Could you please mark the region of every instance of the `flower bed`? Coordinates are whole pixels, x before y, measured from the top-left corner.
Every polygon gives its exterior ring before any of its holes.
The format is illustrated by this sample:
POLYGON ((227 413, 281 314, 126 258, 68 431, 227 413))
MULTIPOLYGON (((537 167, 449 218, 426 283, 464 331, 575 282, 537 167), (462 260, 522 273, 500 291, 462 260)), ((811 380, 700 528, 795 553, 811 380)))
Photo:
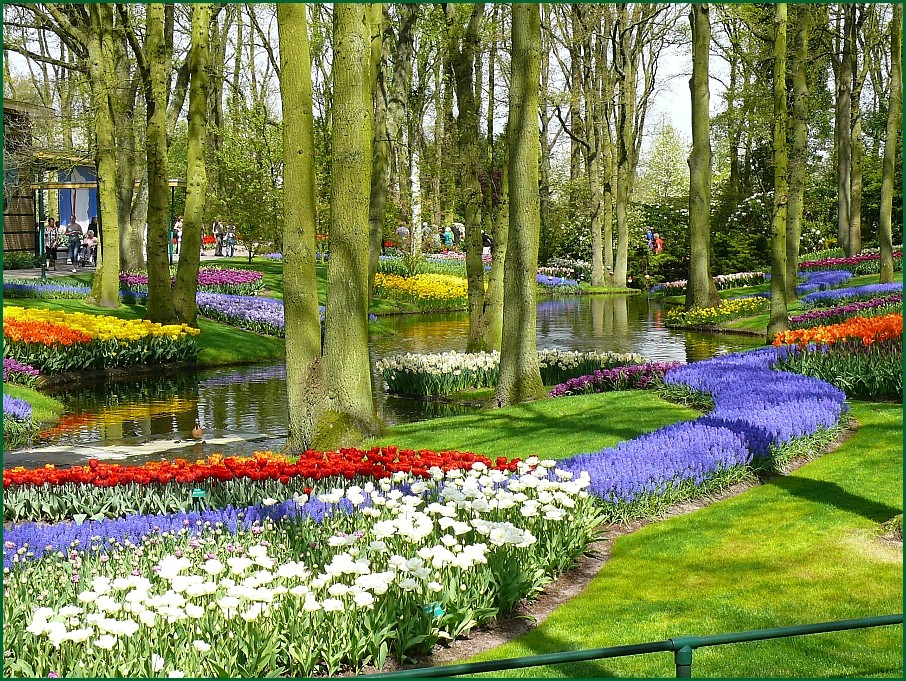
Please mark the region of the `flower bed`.
POLYGON ((513 471, 518 463, 499 458, 495 463, 486 457, 467 452, 441 452, 402 450, 393 447, 365 450, 350 448, 334 452, 309 451, 294 462, 274 453, 260 452, 251 457, 223 457, 216 455, 204 461, 189 463, 184 460, 154 462, 138 466, 123 466, 92 461, 88 465, 61 469, 50 466, 38 469, 18 468, 4 471, 4 517, 14 521, 45 519, 55 521, 80 515, 114 517, 130 513, 186 511, 192 508, 192 489, 204 489, 206 505, 214 508, 250 506, 268 496, 284 498, 309 492, 314 483, 337 484, 360 478, 375 480, 392 479, 398 481, 408 475, 420 478, 428 477, 433 466, 444 471, 471 467, 476 462, 488 468, 513 471))
POLYGON ((252 296, 244 296, 199 292, 196 296, 199 314, 209 318, 258 333, 282 337, 285 337, 284 305, 283 300, 252 296))
POLYGON ((568 295, 580 293, 581 290, 576 280, 539 273, 536 276, 536 281, 541 291, 548 293, 553 293, 561 295, 568 295))
POLYGON ((654 362, 637 365, 626 366, 599 370, 590 375, 580 376, 569 380, 554 387, 549 393, 549 397, 555 397, 625 390, 657 388, 662 382, 663 377, 668 370, 681 366, 681 362, 654 362))
POLYGON ((40 371, 32 366, 27 364, 22 363, 13 358, 3 358, 3 383, 11 383, 28 387, 34 387, 40 375, 40 371))
MULTIPOLYGON (((499 352, 464 353, 452 352, 432 354, 411 354, 399 355, 379 361, 376 366, 387 384, 389 392, 400 395, 419 397, 451 394, 463 390, 496 386, 499 376, 499 352)), ((567 379, 626 364, 640 363, 645 360, 638 355, 613 353, 575 352, 544 349, 538 351, 539 366, 543 383, 547 385, 561 383, 567 379)))
POLYGON ((47 373, 183 361, 194 361, 198 349, 191 336, 198 334, 199 330, 183 325, 162 325, 143 320, 124 320, 108 316, 22 308, 11 306, 4 308, 3 329, 6 355, 47 373))
POLYGON ((402 277, 411 276, 410 267, 414 265, 416 269, 416 274, 435 274, 466 278, 466 268, 464 259, 452 259, 429 256, 414 262, 408 257, 383 255, 379 257, 378 272, 383 274, 396 275, 402 277))
POLYGON ((803 280, 802 284, 797 285, 796 292, 799 297, 816 291, 822 291, 839 286, 852 278, 853 274, 846 270, 825 270, 823 271, 804 272, 799 275, 803 280))
POLYGON ((381 296, 415 303, 421 310, 442 310, 466 307, 467 299, 467 284, 466 279, 454 276, 437 274, 419 274, 412 277, 406 277, 378 272, 375 277, 375 291, 381 296))
MULTIPOLYGON (((407 491, 342 487, 315 500, 286 501, 287 513, 275 521, 267 516, 250 524, 236 513, 232 523, 192 515, 159 522, 171 532, 146 532, 158 521, 153 518, 130 518, 134 533, 106 536, 104 553, 74 549, 15 564, 5 579, 4 617, 7 674, 30 676, 99 676, 114 670, 124 676, 305 676, 360 669, 369 662, 380 668, 391 653, 400 660, 430 650, 437 641, 461 636, 480 623, 510 613, 521 598, 534 595, 588 547, 598 519, 584 488, 587 480, 553 472, 541 465, 521 468, 517 476, 476 469, 412 484, 407 491)), ((23 556, 46 539, 36 530, 34 546, 7 540, 3 553, 23 556)))
POLYGON ((695 307, 687 311, 677 308, 668 311, 666 325, 671 326, 711 326, 738 318, 750 316, 764 311, 768 306, 768 301, 758 293, 750 297, 743 297, 722 301, 720 307, 695 307))
POLYGON ((715 407, 711 413, 694 421, 676 424, 598 452, 574 456, 559 462, 562 468, 570 472, 587 471, 591 480, 590 491, 607 502, 607 516, 622 519, 648 516, 673 503, 725 486, 748 476, 753 469, 771 469, 779 467, 791 456, 802 451, 802 445, 821 447, 834 435, 848 407, 842 391, 819 380, 770 369, 782 354, 776 347, 718 357, 672 369, 664 377, 666 391, 674 387, 680 394, 697 393, 709 396, 715 407))
MULTIPOLYGON (((856 275, 877 274, 880 270, 880 253, 865 253, 849 257, 834 257, 802 262, 798 265, 800 270, 818 270, 845 269, 856 275)), ((902 250, 895 250, 893 254, 894 271, 902 270, 902 250)))
POLYGON ((902 337, 903 327, 902 312, 874 317, 853 317, 842 323, 790 331, 776 335, 773 343, 785 351, 778 364, 780 368, 823 380, 845 391, 850 397, 869 398, 902 398, 902 337))
POLYGON ((808 294, 801 299, 801 303, 807 307, 819 307, 837 305, 852 302, 873 299, 877 297, 898 293, 902 294, 902 281, 888 284, 871 284, 816 292, 808 294))
MULTIPOLYGON (((718 290, 754 285, 762 283, 766 280, 766 276, 764 272, 741 272, 737 273, 718 275, 712 277, 718 290)), ((655 293, 659 292, 665 295, 679 295, 684 293, 687 285, 687 280, 679 280, 657 284, 651 288, 651 292, 655 293)))
POLYGON ((3 293, 5 298, 12 299, 79 299, 87 297, 91 291, 91 287, 79 284, 59 283, 49 283, 43 284, 35 280, 22 280, 11 279, 3 281, 3 293))
POLYGON ((31 404, 26 400, 3 394, 3 438, 5 442, 16 443, 25 439, 37 429, 33 417, 31 404))
POLYGON ((554 277, 559 277, 574 278, 576 275, 576 270, 572 267, 539 267, 537 273, 554 277))
POLYGON ((790 325, 794 330, 841 323, 856 315, 864 317, 890 314, 902 310, 902 294, 898 293, 865 301, 855 302, 831 308, 809 310, 803 314, 790 317, 790 325))
MULTIPOLYGON (((198 291, 236 295, 252 295, 259 291, 263 288, 263 274, 253 270, 210 267, 201 267, 198 273, 198 291)), ((120 272, 120 280, 124 293, 147 293, 148 275, 142 272, 120 272)), ((171 277, 171 283, 175 285, 175 277, 171 277)))

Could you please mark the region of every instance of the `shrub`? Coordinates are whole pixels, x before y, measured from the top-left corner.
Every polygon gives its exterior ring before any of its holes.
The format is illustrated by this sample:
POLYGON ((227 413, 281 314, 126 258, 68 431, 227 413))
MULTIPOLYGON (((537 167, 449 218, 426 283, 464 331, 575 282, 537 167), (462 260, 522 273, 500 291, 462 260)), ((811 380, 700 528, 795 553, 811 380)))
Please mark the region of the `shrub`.
POLYGON ((41 266, 41 258, 30 253, 26 252, 12 251, 8 251, 3 254, 3 270, 30 269, 41 266))

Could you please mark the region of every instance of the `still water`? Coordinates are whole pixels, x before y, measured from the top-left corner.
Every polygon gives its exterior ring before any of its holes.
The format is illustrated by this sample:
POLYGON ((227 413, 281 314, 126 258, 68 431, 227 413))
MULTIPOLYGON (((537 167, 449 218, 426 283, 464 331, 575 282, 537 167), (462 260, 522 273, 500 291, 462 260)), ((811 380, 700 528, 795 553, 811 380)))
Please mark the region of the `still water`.
MULTIPOLYGON (((30 448, 4 452, 4 466, 77 463, 90 456, 105 457, 94 452, 75 453, 70 447, 82 445, 127 446, 187 439, 197 417, 208 439, 220 437, 257 438, 252 442, 239 441, 223 444, 194 444, 165 451, 167 457, 199 458, 214 453, 249 453, 255 449, 279 449, 286 435, 285 367, 282 362, 273 364, 171 372, 95 383, 52 393, 68 409, 57 425, 42 432, 30 448)), ((643 296, 584 296, 538 302, 537 340, 539 348, 590 351, 636 352, 651 360, 675 360, 691 362, 764 344, 759 338, 740 335, 706 334, 671 330, 664 327, 665 308, 643 296)), ((403 352, 423 353, 465 349, 468 330, 467 313, 433 315, 407 315, 382 318, 381 323, 393 332, 374 337, 371 342, 372 361, 403 352)), ((388 425, 474 411, 471 407, 399 398, 385 394, 380 376, 373 376, 375 403, 388 425)), ((128 463, 161 458, 161 454, 139 453, 128 456, 128 463)))

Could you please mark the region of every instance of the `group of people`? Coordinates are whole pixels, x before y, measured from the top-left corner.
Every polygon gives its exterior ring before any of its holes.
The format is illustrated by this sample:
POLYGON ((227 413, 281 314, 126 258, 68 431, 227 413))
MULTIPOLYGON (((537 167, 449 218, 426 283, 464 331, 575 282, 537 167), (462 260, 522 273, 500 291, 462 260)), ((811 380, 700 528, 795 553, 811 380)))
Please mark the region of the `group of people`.
POLYGON ((658 233, 652 233, 651 229, 647 227, 645 235, 649 251, 652 251, 656 255, 662 253, 664 249, 664 243, 658 233))
MULTIPOLYGON (((235 246, 237 242, 235 227, 230 225, 224 227, 217 219, 212 224, 212 233, 215 238, 215 256, 222 256, 233 257, 235 252, 235 246)), ((184 226, 184 215, 179 215, 173 229, 173 241, 176 256, 180 253, 184 226)), ((203 243, 201 253, 204 254, 203 243)))
POLYGON ((49 217, 44 236, 45 255, 47 266, 53 270, 57 270, 57 249, 66 239, 68 263, 72 268, 71 272, 77 272, 79 266, 96 266, 97 262, 98 235, 98 226, 97 217, 92 217, 86 233, 76 220, 75 216, 71 216, 68 225, 58 225, 54 217, 49 217))

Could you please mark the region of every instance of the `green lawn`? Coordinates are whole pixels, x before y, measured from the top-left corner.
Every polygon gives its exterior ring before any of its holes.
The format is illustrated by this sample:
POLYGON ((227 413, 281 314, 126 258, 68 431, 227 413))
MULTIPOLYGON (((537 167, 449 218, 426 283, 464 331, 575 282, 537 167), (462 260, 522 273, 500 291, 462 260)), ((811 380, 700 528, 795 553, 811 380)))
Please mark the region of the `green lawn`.
MULTIPOLYGON (((610 560, 582 594, 556 610, 541 626, 510 643, 475 657, 475 661, 660 640, 681 635, 702 635, 896 613, 903 611, 902 546, 885 543, 878 537, 883 523, 903 511, 902 405, 856 402, 851 411, 860 424, 857 433, 837 450, 786 476, 692 513, 652 524, 615 542, 610 560)), ((902 626, 708 648, 695 652, 692 675, 715 677, 857 677, 902 675, 902 626)), ((669 652, 659 654, 497 673, 493 676, 542 677, 674 676, 673 659, 669 652)))
POLYGON ((428 426, 423 422, 394 426, 383 436, 365 445, 397 445, 403 448, 418 449, 471 451, 493 457, 501 456, 525 458, 534 454, 546 458, 559 459, 578 453, 595 451, 675 422, 695 418, 699 412, 663 401, 653 391, 626 391, 620 392, 541 400, 533 403, 485 411, 478 414, 432 419, 428 426))
MULTIPOLYGON (((274 361, 285 357, 284 339, 260 335, 199 317, 199 326, 201 333, 194 338, 200 349, 198 360, 198 366, 213 366, 274 361)), ((124 319, 140 319, 144 315, 145 307, 135 305, 122 305, 115 310, 90 306, 85 301, 76 299, 54 299, 48 300, 23 299, 4 301, 4 305, 11 305, 29 308, 37 308, 113 316, 124 319)))

